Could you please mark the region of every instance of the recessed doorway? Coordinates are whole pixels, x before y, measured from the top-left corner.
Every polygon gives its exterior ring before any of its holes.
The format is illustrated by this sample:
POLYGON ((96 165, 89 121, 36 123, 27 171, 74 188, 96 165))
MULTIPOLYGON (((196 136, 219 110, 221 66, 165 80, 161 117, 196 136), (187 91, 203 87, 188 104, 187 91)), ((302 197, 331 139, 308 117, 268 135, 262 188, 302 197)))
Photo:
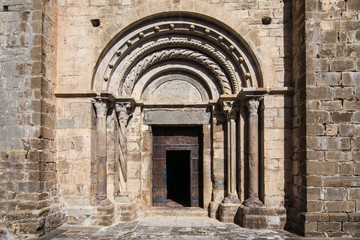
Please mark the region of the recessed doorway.
POLYGON ((152 198, 153 206, 174 207, 198 207, 202 206, 202 188, 203 178, 202 169, 202 139, 199 137, 202 136, 202 127, 153 127, 153 181, 152 198))

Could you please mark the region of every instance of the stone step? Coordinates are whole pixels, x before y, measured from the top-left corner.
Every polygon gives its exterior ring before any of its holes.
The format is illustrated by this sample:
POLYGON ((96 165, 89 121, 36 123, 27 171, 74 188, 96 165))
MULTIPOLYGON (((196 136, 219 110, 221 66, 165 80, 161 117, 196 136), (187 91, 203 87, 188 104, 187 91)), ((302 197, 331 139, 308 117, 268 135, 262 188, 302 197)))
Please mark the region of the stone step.
POLYGON ((196 207, 173 208, 170 207, 155 207, 157 208, 152 208, 146 211, 146 215, 149 216, 184 216, 203 217, 207 217, 208 215, 208 211, 202 208, 196 207))

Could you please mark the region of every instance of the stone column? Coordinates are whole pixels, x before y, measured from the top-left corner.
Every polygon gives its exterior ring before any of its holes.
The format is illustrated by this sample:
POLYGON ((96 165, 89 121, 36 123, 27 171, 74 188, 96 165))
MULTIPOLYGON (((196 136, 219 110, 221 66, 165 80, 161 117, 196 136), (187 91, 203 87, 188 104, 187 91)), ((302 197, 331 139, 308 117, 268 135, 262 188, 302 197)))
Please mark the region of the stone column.
POLYGON ((97 135, 96 142, 96 147, 97 169, 97 194, 95 204, 102 206, 106 206, 112 204, 107 198, 107 148, 106 141, 107 143, 106 128, 106 120, 108 107, 106 102, 102 100, 94 100, 93 103, 96 109, 97 118, 96 121, 96 131, 97 135))
POLYGON ((249 140, 248 138, 249 146, 249 185, 248 198, 244 201, 244 205, 248 207, 262 207, 263 203, 259 199, 258 194, 259 196, 259 155, 258 151, 259 151, 258 120, 258 116, 259 100, 254 98, 247 101, 247 105, 249 112, 249 140))
POLYGON ((128 123, 132 116, 132 106, 130 102, 123 102, 119 103, 116 103, 116 108, 115 108, 117 115, 118 123, 119 123, 117 139, 118 141, 118 155, 117 157, 119 162, 120 170, 118 174, 119 174, 119 182, 120 192, 119 196, 123 196, 128 194, 126 193, 127 189, 126 187, 127 175, 127 150, 126 145, 127 139, 126 134, 127 136, 127 127, 128 123))
POLYGON ((223 110, 225 115, 227 119, 227 180, 228 178, 227 185, 227 196, 223 202, 226 203, 240 203, 237 193, 236 188, 236 148, 237 150, 236 141, 236 119, 239 108, 234 107, 234 101, 224 101, 223 104, 223 110))

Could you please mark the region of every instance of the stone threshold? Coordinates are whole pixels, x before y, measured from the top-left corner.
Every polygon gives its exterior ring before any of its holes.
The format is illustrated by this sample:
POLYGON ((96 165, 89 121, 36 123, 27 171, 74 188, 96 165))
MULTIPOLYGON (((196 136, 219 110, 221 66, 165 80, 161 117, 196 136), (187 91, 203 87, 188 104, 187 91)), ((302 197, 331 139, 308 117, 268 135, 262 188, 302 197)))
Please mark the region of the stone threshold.
POLYGON ((198 207, 154 207, 146 211, 145 215, 148 216, 178 216, 197 217, 207 217, 208 215, 208 211, 202 208, 198 207))

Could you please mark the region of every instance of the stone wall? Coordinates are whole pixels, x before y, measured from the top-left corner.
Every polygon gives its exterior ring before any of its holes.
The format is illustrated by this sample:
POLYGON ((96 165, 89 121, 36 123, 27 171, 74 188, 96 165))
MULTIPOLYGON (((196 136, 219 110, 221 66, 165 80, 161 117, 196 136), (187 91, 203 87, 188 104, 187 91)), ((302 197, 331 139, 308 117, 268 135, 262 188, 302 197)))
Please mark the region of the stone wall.
POLYGON ((0 1, 0 20, 1 55, 0 62, 1 107, 0 129, 1 133, 0 146, 1 151, 0 168, 0 225, 1 229, 17 234, 28 235, 38 235, 62 223, 62 216, 59 205, 56 178, 55 149, 54 140, 55 99, 53 94, 56 72, 56 26, 57 22, 56 1, 47 2, 39 1, 17 0, 19 1, 0 1))
POLYGON ((294 207, 298 213, 302 211, 301 217, 303 229, 297 228, 307 236, 359 236, 359 189, 360 185, 359 170, 359 86, 359 19, 360 4, 356 1, 312 1, 299 1, 294 6, 294 19, 301 19, 305 10, 306 21, 304 26, 294 24, 294 46, 294 79, 296 88, 294 125, 299 128, 303 127, 303 131, 297 132, 294 128, 295 138, 294 169, 293 190, 295 199, 294 207), (306 37, 305 42, 305 49, 301 49, 303 38, 299 37, 299 33, 306 37), (306 139, 300 132, 306 132, 306 139), (297 71, 297 65, 301 71, 297 71))

